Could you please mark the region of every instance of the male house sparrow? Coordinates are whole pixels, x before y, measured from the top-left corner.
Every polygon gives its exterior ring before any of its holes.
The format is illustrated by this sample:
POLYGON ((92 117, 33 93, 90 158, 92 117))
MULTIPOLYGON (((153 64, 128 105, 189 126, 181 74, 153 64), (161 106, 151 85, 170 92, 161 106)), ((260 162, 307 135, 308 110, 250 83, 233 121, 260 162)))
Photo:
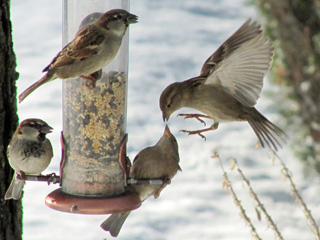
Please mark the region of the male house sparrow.
POLYGON ((162 93, 160 97, 160 107, 163 114, 163 121, 168 120, 171 114, 181 108, 186 107, 192 108, 200 111, 206 114, 179 114, 186 118, 190 118, 194 117, 200 121, 205 122, 199 117, 211 118, 214 122, 211 127, 195 131, 181 130, 190 134, 198 134, 204 138, 204 136, 200 133, 217 129, 220 122, 235 121, 248 121, 258 138, 263 148, 266 144, 271 148, 277 149, 277 145, 281 146, 279 142, 280 139, 284 141, 286 134, 262 115, 254 106, 260 94, 263 84, 263 78, 269 68, 273 55, 273 48, 266 37, 263 37, 261 27, 255 22, 253 22, 249 19, 226 41, 207 59, 202 68, 199 76, 182 82, 176 82, 168 86, 162 93))
POLYGON ((22 102, 29 94, 42 85, 57 78, 67 79, 79 77, 95 82, 95 78, 87 76, 101 69, 112 61, 115 57, 120 47, 124 35, 129 25, 137 22, 137 16, 134 15, 122 9, 114 9, 105 13, 94 22, 78 31, 74 39, 61 50, 51 62, 42 72, 47 72, 43 77, 28 88, 21 94, 19 96, 19 102, 22 102))
POLYGON ((12 181, 5 195, 5 199, 20 199, 25 181, 23 179, 25 174, 38 175, 47 168, 50 163, 53 155, 51 142, 46 138, 46 134, 51 132, 52 128, 45 122, 39 119, 34 119, 32 118, 22 121, 16 130, 10 143, 7 150, 7 155, 11 166, 15 171, 12 181))
MULTIPOLYGON (((147 185, 143 184, 130 186, 130 190, 135 192, 139 195, 142 202, 152 195, 156 198, 158 198, 161 192, 166 186, 170 180, 174 177, 178 170, 182 171, 179 165, 179 158, 178 145, 175 137, 171 133, 167 125, 162 137, 154 146, 145 148, 137 154, 133 162, 133 165, 130 172, 130 177, 137 179, 163 179, 165 182, 161 185, 147 185)), ((130 213, 131 212, 124 212, 122 213, 116 213, 112 215, 100 225, 102 229, 109 232, 113 237, 117 237, 124 222, 130 213)))

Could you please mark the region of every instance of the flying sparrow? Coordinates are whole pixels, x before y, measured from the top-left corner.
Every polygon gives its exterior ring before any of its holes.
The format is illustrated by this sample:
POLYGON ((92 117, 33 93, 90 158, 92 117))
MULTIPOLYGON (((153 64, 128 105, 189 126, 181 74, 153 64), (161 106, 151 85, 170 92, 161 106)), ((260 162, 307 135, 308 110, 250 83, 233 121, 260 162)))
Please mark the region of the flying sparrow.
MULTIPOLYGON (((138 185, 134 185, 129 188, 129 191, 133 191, 139 195, 142 202, 151 196, 158 198, 161 192, 166 186, 170 180, 174 177, 178 170, 182 171, 179 165, 179 158, 178 145, 175 137, 171 133, 167 125, 162 137, 154 146, 145 148, 136 155, 130 173, 130 177, 136 179, 162 179, 164 183, 161 185, 148 185, 144 184, 138 185)), ((117 237, 124 222, 130 213, 131 212, 124 212, 122 213, 116 213, 112 215, 100 225, 102 229, 109 232, 113 237, 117 237)))
POLYGON ((12 181, 5 195, 5 199, 20 199, 25 181, 24 179, 25 174, 38 175, 47 168, 50 163, 53 155, 51 142, 46 138, 46 134, 50 133, 52 129, 48 124, 41 120, 32 118, 22 121, 16 130, 10 143, 7 150, 7 155, 10 165, 15 171, 12 181))
POLYGON ((22 102, 29 94, 42 85, 57 78, 66 79, 80 77, 95 82, 95 78, 89 75, 94 73, 110 63, 115 57, 120 47, 124 35, 129 25, 137 22, 137 16, 134 15, 122 9, 114 9, 105 13, 94 22, 78 31, 74 39, 61 50, 46 68, 42 71, 47 73, 39 80, 32 85, 19 95, 19 102, 22 102))
POLYGON ((163 114, 163 120, 167 121, 172 113, 184 107, 192 108, 200 111, 207 115, 199 114, 179 114, 188 118, 196 118, 202 122, 201 117, 213 119, 214 123, 210 127, 201 130, 193 131, 181 130, 190 134, 197 134, 204 138, 203 132, 217 129, 220 122, 237 121, 247 121, 253 129, 263 148, 266 144, 271 148, 277 149, 277 145, 281 147, 279 140, 285 141, 286 135, 283 131, 272 123, 266 118, 254 107, 262 89, 263 83, 263 78, 269 69, 273 55, 273 48, 266 37, 263 36, 261 28, 256 22, 253 22, 249 19, 207 59, 202 68, 199 76, 180 82, 171 83, 162 93, 160 97, 160 107, 163 114))

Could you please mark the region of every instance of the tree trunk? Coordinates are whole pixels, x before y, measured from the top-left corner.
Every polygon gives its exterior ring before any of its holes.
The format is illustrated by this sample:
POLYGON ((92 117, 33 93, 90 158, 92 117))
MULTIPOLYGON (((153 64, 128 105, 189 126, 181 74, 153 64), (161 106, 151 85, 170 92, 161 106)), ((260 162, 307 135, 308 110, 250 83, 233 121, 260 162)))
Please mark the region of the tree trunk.
POLYGON ((21 201, 17 201, 13 200, 5 201, 4 197, 6 190, 9 186, 13 173, 6 156, 6 150, 11 138, 11 137, 17 126, 18 121, 16 103, 16 89, 15 82, 18 78, 18 74, 15 70, 16 66, 16 61, 13 49, 12 38, 11 33, 12 29, 10 19, 10 0, 2 0, 0 3, 0 240, 17 240, 22 239, 22 208, 21 201))
POLYGON ((267 19, 266 24, 271 37, 274 41, 279 62, 274 67, 277 80, 282 79, 287 86, 291 89, 290 98, 293 98, 298 108, 293 111, 285 101, 282 107, 288 109, 285 111, 288 122, 297 122, 291 120, 297 117, 301 118, 302 125, 295 124, 295 130, 298 137, 295 139, 294 150, 299 153, 303 160, 307 161, 320 172, 320 0, 253 0, 267 19))

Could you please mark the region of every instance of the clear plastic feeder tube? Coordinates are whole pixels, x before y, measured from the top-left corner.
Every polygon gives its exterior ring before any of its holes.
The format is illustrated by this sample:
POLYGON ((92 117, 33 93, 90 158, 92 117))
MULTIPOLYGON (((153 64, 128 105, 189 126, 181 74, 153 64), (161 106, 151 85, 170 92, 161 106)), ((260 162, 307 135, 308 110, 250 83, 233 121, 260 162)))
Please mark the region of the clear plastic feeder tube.
MULTIPOLYGON (((62 169, 62 191, 68 194, 80 196, 104 197, 117 195, 125 191, 124 184, 124 173, 119 164, 119 153, 120 145, 126 131, 126 104, 127 88, 128 66, 128 29, 126 34, 123 39, 120 49, 115 59, 108 65, 102 69, 101 77, 92 88, 86 86, 86 81, 80 78, 76 79, 63 80, 63 134, 65 143, 64 156, 65 160, 62 169)), ((105 12, 112 9, 119 8, 129 11, 129 0, 64 0, 63 17, 64 15, 63 28, 63 40, 65 45, 72 40, 79 29, 81 25, 89 23, 96 19, 105 12)))

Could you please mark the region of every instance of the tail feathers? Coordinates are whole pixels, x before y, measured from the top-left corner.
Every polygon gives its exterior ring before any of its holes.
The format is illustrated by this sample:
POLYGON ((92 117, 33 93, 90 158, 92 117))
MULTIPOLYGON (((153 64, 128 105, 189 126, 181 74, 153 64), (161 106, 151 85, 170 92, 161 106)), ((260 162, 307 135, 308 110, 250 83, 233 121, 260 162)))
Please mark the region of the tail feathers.
POLYGON ((51 72, 47 72, 42 78, 30 86, 20 94, 18 98, 19 98, 19 103, 20 103, 30 94, 39 87, 44 84, 54 79, 55 79, 54 74, 51 72))
POLYGON ((103 222, 100 226, 103 230, 108 231, 110 232, 111 236, 116 237, 118 236, 123 224, 128 216, 129 216, 130 212, 123 212, 125 213, 121 213, 113 214, 103 222))
POLYGON ((282 147, 280 142, 286 143, 287 136, 285 132, 278 127, 272 123, 260 113, 255 109, 254 114, 250 114, 248 121, 258 138, 262 147, 264 147, 267 145, 270 149, 274 149, 276 152, 278 149, 278 147, 282 147))
POLYGON ((5 200, 12 199, 13 199, 17 200, 21 198, 22 194, 22 192, 25 181, 17 179, 15 174, 13 177, 13 178, 9 187, 6 192, 5 196, 5 200))

